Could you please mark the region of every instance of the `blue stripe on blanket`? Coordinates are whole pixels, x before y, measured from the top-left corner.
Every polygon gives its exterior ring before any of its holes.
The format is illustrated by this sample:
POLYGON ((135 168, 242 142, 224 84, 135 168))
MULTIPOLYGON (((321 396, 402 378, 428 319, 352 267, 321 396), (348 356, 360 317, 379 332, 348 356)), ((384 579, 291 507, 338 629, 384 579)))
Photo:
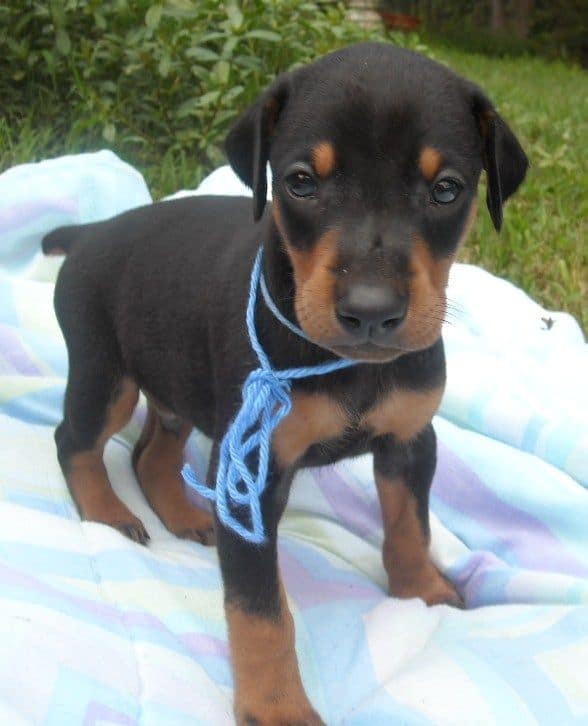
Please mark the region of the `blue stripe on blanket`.
POLYGON ((0 405, 0 412, 28 423, 45 425, 54 427, 58 425, 62 418, 63 400, 65 384, 60 384, 22 395, 8 401, 0 405))

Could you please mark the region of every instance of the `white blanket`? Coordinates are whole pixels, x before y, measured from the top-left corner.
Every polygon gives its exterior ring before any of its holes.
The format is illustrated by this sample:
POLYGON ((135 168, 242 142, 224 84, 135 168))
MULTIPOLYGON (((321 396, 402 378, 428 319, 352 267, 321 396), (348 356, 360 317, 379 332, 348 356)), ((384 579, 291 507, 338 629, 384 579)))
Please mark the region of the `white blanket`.
MULTIPOLYGON (((439 463, 432 493, 433 557, 464 595, 469 611, 388 598, 380 555, 382 528, 368 456, 299 474, 281 529, 280 560, 296 625, 302 675, 309 694, 327 724, 557 724, 588 723, 588 386, 588 350, 578 325, 567 315, 544 310, 515 287, 473 266, 455 265, 448 293, 457 312, 444 330, 450 382, 435 426, 439 437, 439 463)), ((58 225, 99 219, 151 200, 140 174, 107 151, 19 167, 0 175, 0 724, 231 724, 231 677, 216 551, 174 538, 151 513, 133 477, 128 454, 145 412, 142 405, 129 426, 107 446, 108 473, 121 497, 142 519, 153 538, 145 549, 105 526, 79 522, 57 464, 51 433, 60 416, 67 362, 64 345, 51 308, 56 262, 39 256, 41 235, 58 225)), ((227 167, 212 174, 199 189, 207 193, 246 193, 227 167)), ((210 443, 195 433, 188 445, 188 458, 197 472, 203 473, 210 443)))

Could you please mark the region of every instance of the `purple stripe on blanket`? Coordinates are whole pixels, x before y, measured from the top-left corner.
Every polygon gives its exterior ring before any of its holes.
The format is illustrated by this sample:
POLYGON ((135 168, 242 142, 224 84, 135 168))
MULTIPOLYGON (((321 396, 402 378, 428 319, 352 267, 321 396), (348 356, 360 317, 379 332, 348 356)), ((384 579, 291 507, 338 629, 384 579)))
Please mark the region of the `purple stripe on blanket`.
POLYGON ((313 470, 312 475, 338 521, 344 524, 346 528, 360 537, 369 538, 374 532, 382 527, 380 508, 375 494, 376 490, 374 485, 374 497, 368 498, 363 498, 356 494, 346 480, 338 471, 337 465, 313 470))
POLYGON ((294 599, 299 607, 307 608, 339 600, 373 600, 382 597, 382 591, 375 585, 367 582, 358 574, 350 572, 345 580, 328 579, 324 577, 315 577, 313 572, 304 566, 285 546, 280 546, 279 557, 288 594, 294 599))
MULTIPOLYGON (((438 441, 438 462, 432 491, 433 495, 464 517, 477 522, 503 544, 505 554, 497 553, 510 563, 538 571, 556 572, 584 577, 588 575, 588 568, 572 554, 545 524, 528 513, 500 499, 464 461, 441 441, 438 441)), ((458 521, 452 523, 451 530, 460 537, 458 521)))
MULTIPOLYGON (((68 197, 58 197, 49 195, 44 199, 35 199, 17 204, 12 204, 0 210, 0 224, 4 234, 12 232, 19 227, 43 215, 48 214, 56 215, 62 213, 70 217, 77 218, 78 206, 76 200, 68 197)), ((70 223, 74 224, 73 219, 70 223)))
POLYGON ((8 373, 14 373, 26 376, 37 376, 41 374, 41 370, 32 360, 30 354, 23 345, 20 337, 11 326, 0 324, 0 372, 4 367, 2 360, 6 361, 8 365, 11 369, 8 373))
POLYGON ((119 724, 123 726, 133 726, 139 722, 126 714, 118 710, 116 710, 102 703, 92 701, 88 703, 83 722, 84 726, 96 726, 96 724, 119 724))
POLYGON ((213 636, 200 633, 190 633, 180 636, 182 641, 192 653, 204 656, 215 656, 227 659, 229 658, 229 649, 227 641, 222 640, 213 636))
POLYGON ((502 604, 511 601, 506 598, 502 588, 498 588, 498 583, 494 583, 492 594, 485 591, 484 584, 491 574, 500 572, 499 582, 506 581, 517 571, 509 567, 492 552, 479 551, 471 553, 460 561, 451 566, 447 574, 457 587, 465 602, 467 608, 473 608, 487 605, 502 604))
POLYGON ((112 623, 129 628, 143 628, 150 629, 156 632, 165 632, 168 636, 181 642, 192 655, 216 655, 220 657, 228 658, 228 647, 224 642, 211 636, 194 633, 177 634, 170 630, 160 619, 146 612, 123 610, 104 603, 96 602, 86 597, 70 594, 10 567, 4 563, 0 561, 0 584, 7 586, 13 586, 37 593, 54 600, 53 605, 63 611, 63 607, 74 607, 86 613, 95 624, 111 629, 112 623))

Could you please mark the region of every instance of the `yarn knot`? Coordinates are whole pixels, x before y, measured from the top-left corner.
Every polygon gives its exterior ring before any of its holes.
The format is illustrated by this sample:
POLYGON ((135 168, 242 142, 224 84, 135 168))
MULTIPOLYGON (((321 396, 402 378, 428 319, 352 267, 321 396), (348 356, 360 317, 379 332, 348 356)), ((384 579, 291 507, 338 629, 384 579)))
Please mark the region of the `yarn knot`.
MULTIPOLYGON (((242 387, 242 404, 221 442, 215 489, 211 488, 199 481, 189 465, 184 466, 182 473, 186 483, 207 499, 214 501, 220 521, 248 542, 261 545, 265 540, 261 502, 261 497, 266 487, 271 453, 271 437, 281 420, 290 412, 292 405, 290 394, 292 380, 336 371, 354 365, 354 361, 340 359, 316 366, 274 371, 257 338, 254 321, 257 292, 261 277, 261 249, 257 255, 252 272, 246 319, 250 341, 261 365, 249 373, 242 387)), ((271 299, 262 283, 264 298, 270 309, 281 321, 282 317, 271 299)), ((306 338, 301 330, 288 321, 288 327, 302 337, 306 338)))
POLYGON ((290 404, 289 396, 291 388, 290 380, 279 377, 279 372, 274 371, 273 369, 257 368, 252 371, 248 376, 243 386, 243 401, 246 397, 255 396, 274 396, 279 403, 290 404))

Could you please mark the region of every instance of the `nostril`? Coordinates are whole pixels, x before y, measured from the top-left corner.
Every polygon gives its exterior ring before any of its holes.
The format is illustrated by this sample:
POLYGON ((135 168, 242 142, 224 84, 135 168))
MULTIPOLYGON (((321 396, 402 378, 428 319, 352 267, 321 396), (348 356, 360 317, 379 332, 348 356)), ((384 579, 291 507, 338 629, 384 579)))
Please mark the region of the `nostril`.
POLYGON ((386 329, 391 329, 397 327, 401 322, 403 318, 401 317, 394 317, 396 318, 391 318, 383 321, 381 324, 382 327, 386 329))
POLYGON ((380 324, 382 328, 389 330, 393 329, 399 326, 403 321, 405 317, 405 310, 399 312, 392 317, 390 317, 384 320, 380 324))
POLYGON ((338 312, 337 316, 340 321, 346 326, 350 328, 356 329, 360 328, 362 323, 360 319, 356 317, 339 313, 338 312))

